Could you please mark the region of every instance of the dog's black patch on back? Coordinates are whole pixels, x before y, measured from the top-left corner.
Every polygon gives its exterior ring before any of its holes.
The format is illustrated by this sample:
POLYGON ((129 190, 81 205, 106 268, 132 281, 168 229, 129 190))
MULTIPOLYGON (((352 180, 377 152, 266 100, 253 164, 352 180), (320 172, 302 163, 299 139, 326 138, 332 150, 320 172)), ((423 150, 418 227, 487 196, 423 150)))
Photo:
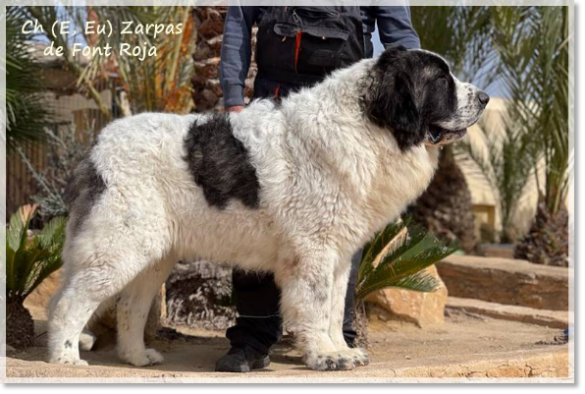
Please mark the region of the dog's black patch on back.
POLYGON ((73 229, 78 230, 90 212, 94 204, 106 189, 106 185, 103 179, 96 169, 92 161, 88 158, 80 162, 72 178, 68 183, 65 189, 64 197, 64 201, 69 210, 70 215, 69 220, 73 221, 73 229))
POLYGON ((215 114, 200 124, 196 121, 192 125, 185 140, 186 160, 195 182, 203 189, 204 195, 209 205, 222 209, 226 207, 230 199, 238 200, 250 208, 259 208, 259 184, 255 169, 250 162, 248 151, 240 141, 234 137, 227 114, 215 114))

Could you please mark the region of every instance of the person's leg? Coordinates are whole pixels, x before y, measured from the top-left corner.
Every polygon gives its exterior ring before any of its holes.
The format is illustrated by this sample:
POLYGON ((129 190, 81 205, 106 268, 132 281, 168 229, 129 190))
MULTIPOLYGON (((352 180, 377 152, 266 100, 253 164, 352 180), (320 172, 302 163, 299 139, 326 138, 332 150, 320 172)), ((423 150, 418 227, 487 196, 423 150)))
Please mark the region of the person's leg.
POLYGON ((280 291, 274 281, 273 273, 262 273, 248 272, 235 268, 233 272, 233 287, 237 310, 239 316, 236 321, 236 325, 228 329, 227 336, 232 346, 237 345, 248 345, 263 353, 268 353, 269 348, 282 338, 282 322, 279 311, 280 291))
POLYGON ((230 340, 231 348, 228 354, 219 359, 216 365, 216 371, 237 372, 246 372, 253 369, 266 367, 270 363, 268 356, 269 350, 282 336, 282 322, 279 310, 280 291, 275 283, 273 274, 248 273, 242 270, 235 268, 232 276, 235 301, 239 317, 236 320, 236 324, 227 330, 226 337, 230 340))
POLYGON ((357 335, 353 325, 355 317, 354 308, 355 310, 355 290, 357 282, 359 266, 363 253, 363 249, 360 249, 352 258, 351 267, 345 301, 343 328, 343 335, 345 340, 349 347, 355 347, 355 342, 357 335))

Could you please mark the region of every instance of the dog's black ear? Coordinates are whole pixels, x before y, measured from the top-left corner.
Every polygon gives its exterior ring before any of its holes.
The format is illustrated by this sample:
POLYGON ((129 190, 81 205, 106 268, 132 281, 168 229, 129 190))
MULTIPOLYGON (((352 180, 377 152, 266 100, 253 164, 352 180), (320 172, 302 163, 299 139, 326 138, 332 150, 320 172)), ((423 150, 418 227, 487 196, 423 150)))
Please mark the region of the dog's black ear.
POLYGON ((424 141, 425 134, 421 122, 419 110, 416 104, 415 99, 413 82, 407 70, 408 66, 402 56, 406 49, 400 46, 394 46, 388 48, 380 57, 376 65, 377 78, 375 80, 374 93, 366 104, 366 111, 370 119, 377 125, 391 130, 401 150, 405 150, 424 141))
POLYGON ((377 63, 377 67, 382 70, 387 70, 387 69, 396 65, 395 63, 400 56, 404 54, 407 50, 407 48, 401 45, 389 45, 379 57, 377 63))

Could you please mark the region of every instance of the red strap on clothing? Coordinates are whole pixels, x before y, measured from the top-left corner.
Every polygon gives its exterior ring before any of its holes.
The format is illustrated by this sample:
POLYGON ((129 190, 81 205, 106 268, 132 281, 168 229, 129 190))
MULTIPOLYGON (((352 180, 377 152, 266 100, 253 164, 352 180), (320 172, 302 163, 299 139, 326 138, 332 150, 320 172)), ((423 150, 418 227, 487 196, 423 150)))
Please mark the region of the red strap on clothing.
POLYGON ((302 30, 301 30, 297 33, 296 38, 295 49, 294 64, 294 68, 296 72, 297 70, 297 66, 299 53, 300 51, 301 44, 302 30))
POLYGON ((281 84, 278 84, 275 90, 275 99, 277 100, 279 99, 280 85, 281 84))

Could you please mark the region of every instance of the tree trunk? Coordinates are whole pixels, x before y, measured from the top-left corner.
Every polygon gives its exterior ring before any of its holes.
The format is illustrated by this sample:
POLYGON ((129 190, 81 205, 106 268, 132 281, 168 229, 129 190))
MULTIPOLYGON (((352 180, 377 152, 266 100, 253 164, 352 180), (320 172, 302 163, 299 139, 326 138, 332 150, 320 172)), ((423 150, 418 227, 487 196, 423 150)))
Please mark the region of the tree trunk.
POLYGON ((455 160, 452 148, 448 146, 443 148, 440 154, 437 172, 427 189, 408 211, 413 217, 414 221, 423 225, 441 239, 447 241, 457 241, 461 249, 469 254, 481 254, 481 247, 475 235, 474 219, 471 196, 465 177, 455 160))
POLYGON ((518 259, 524 259, 536 264, 550 265, 555 266, 568 267, 568 211, 564 206, 555 214, 549 214, 544 198, 541 195, 537 208, 536 216, 530 229, 527 235, 516 245, 514 257, 518 259))
POLYGON ((30 313, 23 305, 24 299, 17 298, 19 299, 7 299, 6 320, 6 344, 18 349, 20 349, 33 346, 35 337, 34 328, 34 322, 30 313))
POLYGON ((363 301, 356 300, 355 304, 354 317, 354 328, 357 334, 355 343, 356 347, 367 348, 369 344, 368 337, 368 318, 366 310, 365 302, 363 301))
MULTIPOLYGON (((193 14, 194 22, 197 33, 195 44, 195 50, 193 55, 195 70, 195 75, 192 80, 193 92, 193 99, 195 106, 195 112, 203 112, 213 110, 223 110, 222 93, 219 78, 219 71, 221 48, 223 41, 223 27, 228 7, 195 7, 193 14)), ((253 83, 257 70, 255 59, 255 37, 256 27, 252 32, 252 56, 250 68, 245 84, 244 94, 248 101, 253 92, 253 83)))
POLYGON ((185 325, 192 327, 215 330, 224 330, 235 323, 236 311, 232 301, 232 269, 204 261, 188 263, 179 263, 174 269, 166 283, 167 311, 167 322, 173 325, 185 325))

